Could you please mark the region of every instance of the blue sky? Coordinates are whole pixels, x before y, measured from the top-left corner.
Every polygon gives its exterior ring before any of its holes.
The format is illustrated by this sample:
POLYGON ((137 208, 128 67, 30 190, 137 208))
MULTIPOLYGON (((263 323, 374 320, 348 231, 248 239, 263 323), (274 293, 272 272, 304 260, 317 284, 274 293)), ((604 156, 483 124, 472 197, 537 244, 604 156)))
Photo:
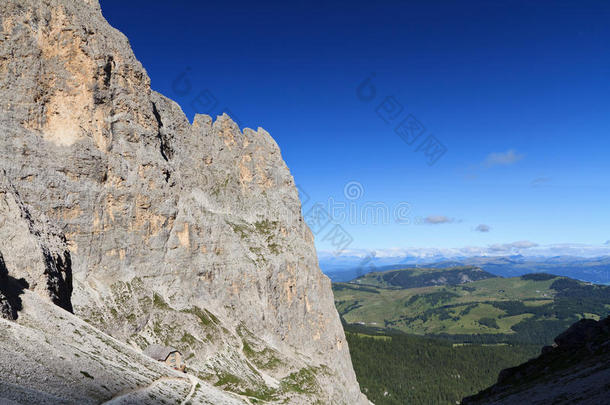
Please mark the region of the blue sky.
MULTIPOLYGON (((218 115, 225 110, 243 126, 266 128, 277 141, 297 183, 308 195, 305 212, 316 203, 343 202, 360 216, 369 202, 385 203, 391 220, 378 223, 334 219, 350 236, 349 248, 376 249, 414 247, 437 248, 495 245, 527 240, 539 244, 576 243, 601 245, 610 239, 610 158, 610 3, 606 1, 388 1, 377 4, 366 2, 219 2, 180 1, 166 2, 101 0, 103 12, 111 24, 127 35, 136 54, 149 73, 154 89, 179 102, 190 119, 197 112, 218 115), (393 129, 410 114, 426 129, 410 146, 393 129), (432 134, 448 151, 431 167, 424 152, 416 150, 432 134), (376 96, 368 102, 358 97, 358 85, 371 76, 376 96), (407 220, 394 221, 394 210, 408 204, 407 220), (361 196, 352 201, 343 194, 350 181, 361 196), (188 93, 176 83, 182 73, 193 85, 188 93), (206 104, 196 97, 203 92, 217 101, 206 104), (488 226, 489 232, 477 232, 478 225, 488 226)), ((315 236, 318 250, 335 250, 332 238, 326 238, 330 225, 315 236)))

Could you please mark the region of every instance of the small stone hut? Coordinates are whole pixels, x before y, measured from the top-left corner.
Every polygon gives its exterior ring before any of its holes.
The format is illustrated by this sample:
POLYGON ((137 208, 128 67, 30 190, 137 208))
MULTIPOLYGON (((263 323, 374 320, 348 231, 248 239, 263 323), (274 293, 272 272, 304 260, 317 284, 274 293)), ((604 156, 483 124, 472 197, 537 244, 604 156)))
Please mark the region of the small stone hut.
POLYGON ((185 371, 185 366, 182 362, 182 355, 177 349, 170 347, 155 344, 148 347, 144 350, 144 354, 158 361, 163 362, 169 366, 177 370, 181 371, 185 371))

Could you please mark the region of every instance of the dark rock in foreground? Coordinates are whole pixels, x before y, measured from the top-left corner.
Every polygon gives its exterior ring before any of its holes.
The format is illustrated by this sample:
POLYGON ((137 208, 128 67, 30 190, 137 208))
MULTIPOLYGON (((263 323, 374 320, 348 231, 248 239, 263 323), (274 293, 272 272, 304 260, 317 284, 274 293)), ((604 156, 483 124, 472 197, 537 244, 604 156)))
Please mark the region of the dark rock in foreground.
POLYGON ((500 373, 497 384, 473 396, 464 398, 462 405, 490 404, 587 404, 596 405, 608 403, 610 396, 610 317, 599 321, 584 319, 577 322, 555 339, 555 345, 544 347, 540 356, 516 367, 504 370, 500 373))

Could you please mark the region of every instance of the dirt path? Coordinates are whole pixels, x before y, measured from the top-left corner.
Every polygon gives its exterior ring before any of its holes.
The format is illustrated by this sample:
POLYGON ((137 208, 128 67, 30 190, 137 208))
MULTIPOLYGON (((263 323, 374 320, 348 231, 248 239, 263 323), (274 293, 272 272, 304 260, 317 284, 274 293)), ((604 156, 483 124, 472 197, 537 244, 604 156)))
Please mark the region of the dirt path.
POLYGON ((185 405, 190 401, 194 394, 198 383, 198 379, 193 376, 189 375, 187 375, 191 383, 191 389, 188 394, 186 398, 182 401, 180 405, 185 405))

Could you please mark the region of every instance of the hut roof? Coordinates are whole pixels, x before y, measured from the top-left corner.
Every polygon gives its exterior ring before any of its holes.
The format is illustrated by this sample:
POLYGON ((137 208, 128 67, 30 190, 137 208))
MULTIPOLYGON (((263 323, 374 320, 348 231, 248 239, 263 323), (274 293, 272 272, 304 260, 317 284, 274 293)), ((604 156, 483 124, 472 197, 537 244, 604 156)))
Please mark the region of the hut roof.
POLYGON ((143 353, 158 361, 164 361, 168 358, 171 353, 178 352, 175 348, 154 344, 145 349, 143 353))

